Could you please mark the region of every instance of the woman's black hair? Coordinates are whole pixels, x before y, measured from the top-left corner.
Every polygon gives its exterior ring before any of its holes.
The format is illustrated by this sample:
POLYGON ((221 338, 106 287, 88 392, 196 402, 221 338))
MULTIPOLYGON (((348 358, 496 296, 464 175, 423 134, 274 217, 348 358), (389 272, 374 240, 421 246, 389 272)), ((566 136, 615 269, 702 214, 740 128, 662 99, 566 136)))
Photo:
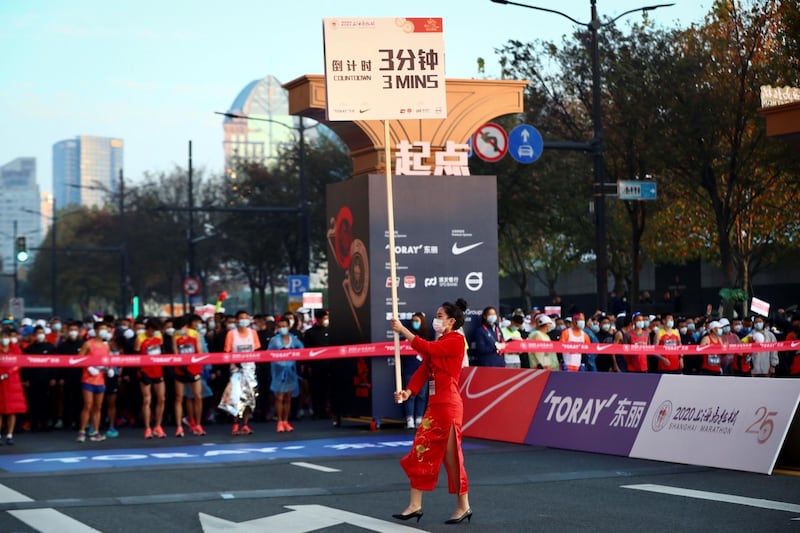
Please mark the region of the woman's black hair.
POLYGON ((444 302, 441 306, 449 318, 453 318, 455 321, 453 328, 454 332, 463 326, 465 318, 464 313, 467 307, 467 302, 460 298, 455 303, 449 302, 444 302))

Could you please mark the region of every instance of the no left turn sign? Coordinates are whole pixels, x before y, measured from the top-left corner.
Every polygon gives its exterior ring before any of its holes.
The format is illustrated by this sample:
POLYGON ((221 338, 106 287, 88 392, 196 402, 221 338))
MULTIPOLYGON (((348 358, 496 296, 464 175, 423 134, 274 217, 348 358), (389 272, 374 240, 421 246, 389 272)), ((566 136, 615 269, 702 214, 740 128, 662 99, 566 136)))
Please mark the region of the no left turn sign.
POLYGON ((194 278, 186 278, 183 283, 183 289, 185 293, 190 296, 197 295, 200 291, 200 283, 198 279, 194 278))

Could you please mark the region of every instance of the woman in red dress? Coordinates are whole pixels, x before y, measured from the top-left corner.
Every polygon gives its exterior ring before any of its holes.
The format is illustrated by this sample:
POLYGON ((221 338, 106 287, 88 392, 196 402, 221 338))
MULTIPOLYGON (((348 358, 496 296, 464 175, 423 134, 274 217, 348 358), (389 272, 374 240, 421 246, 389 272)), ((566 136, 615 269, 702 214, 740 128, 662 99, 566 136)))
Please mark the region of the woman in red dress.
MULTIPOLYGON (((20 377, 18 366, 7 366, 0 363, 0 415, 5 419, 2 427, 6 432, 6 443, 10 445, 14 443, 13 437, 16 421, 16 415, 27 412, 27 405, 20 377)), ((3 329, 0 333, 0 356, 17 355, 22 355, 22 351, 17 343, 11 343, 11 332, 3 329)))
POLYGON ((411 487, 409 504, 403 513, 392 515, 398 519, 405 520, 422 517, 422 494, 435 488, 442 463, 447 471, 449 492, 457 495, 457 506, 451 517, 444 523, 453 524, 471 520, 472 513, 468 497, 468 484, 461 447, 463 406, 459 390, 459 380, 464 354, 464 336, 456 331, 463 325, 466 302, 460 299, 456 303, 446 302, 439 308, 433 321, 433 329, 440 337, 435 341, 427 341, 417 336, 397 320, 392 320, 392 329, 404 335, 424 360, 411 378, 405 389, 394 393, 396 402, 404 402, 424 388, 428 388, 428 405, 420 425, 417 430, 411 450, 401 461, 401 465, 409 478, 411 487))

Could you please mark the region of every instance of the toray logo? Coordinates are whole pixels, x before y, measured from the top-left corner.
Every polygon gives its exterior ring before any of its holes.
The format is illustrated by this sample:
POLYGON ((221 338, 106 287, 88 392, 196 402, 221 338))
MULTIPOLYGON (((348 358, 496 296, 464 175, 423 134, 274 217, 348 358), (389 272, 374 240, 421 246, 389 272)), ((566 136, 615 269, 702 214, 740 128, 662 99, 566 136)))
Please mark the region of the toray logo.
MULTIPOLYGON (((419 244, 421 245, 395 245, 395 255, 415 255, 420 253, 424 246, 425 245, 419 244)), ((388 243, 384 249, 389 249, 388 243)))
POLYGON ((617 398, 616 392, 606 399, 600 398, 592 398, 585 400, 579 397, 565 396, 556 395, 556 390, 551 390, 545 398, 544 403, 550 405, 546 420, 552 422, 554 415, 556 422, 560 423, 564 422, 578 424, 594 425, 602 411, 610 406, 617 398))

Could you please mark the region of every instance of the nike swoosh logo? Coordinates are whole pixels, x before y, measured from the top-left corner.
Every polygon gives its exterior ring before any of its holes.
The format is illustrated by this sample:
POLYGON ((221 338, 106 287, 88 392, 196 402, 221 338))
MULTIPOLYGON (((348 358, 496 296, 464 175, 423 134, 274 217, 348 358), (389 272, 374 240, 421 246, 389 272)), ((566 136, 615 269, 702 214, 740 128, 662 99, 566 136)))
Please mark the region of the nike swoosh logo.
POLYGON ((454 243, 451 250, 453 255, 460 255, 480 246, 484 243, 482 242, 472 244, 461 247, 459 247, 458 243, 454 243))
POLYGON ((700 352, 704 351, 710 347, 711 347, 711 344, 706 344, 708 345, 699 345, 695 347, 696 352, 700 352))
POLYGON ((204 356, 192 356, 191 358, 191 362, 193 363, 197 363, 206 359, 210 356, 206 355, 204 356))
POLYGON ((320 349, 316 350, 310 350, 309 355, 309 357, 315 357, 325 352, 327 350, 325 349, 320 349))
POLYGON ((613 345, 609 344, 598 344, 596 348, 597 353, 598 352, 601 352, 611 347, 613 345))
POLYGON ((75 365, 89 358, 87 357, 79 357, 75 358, 71 357, 69 359, 69 364, 71 365, 75 365))
POLYGON ((364 113, 370 110, 371 109, 368 108, 364 109, 359 109, 359 113, 364 113))
POLYGON ((800 346, 800 341, 793 341, 790 343, 790 347, 793 348, 795 348, 799 346, 800 346))

